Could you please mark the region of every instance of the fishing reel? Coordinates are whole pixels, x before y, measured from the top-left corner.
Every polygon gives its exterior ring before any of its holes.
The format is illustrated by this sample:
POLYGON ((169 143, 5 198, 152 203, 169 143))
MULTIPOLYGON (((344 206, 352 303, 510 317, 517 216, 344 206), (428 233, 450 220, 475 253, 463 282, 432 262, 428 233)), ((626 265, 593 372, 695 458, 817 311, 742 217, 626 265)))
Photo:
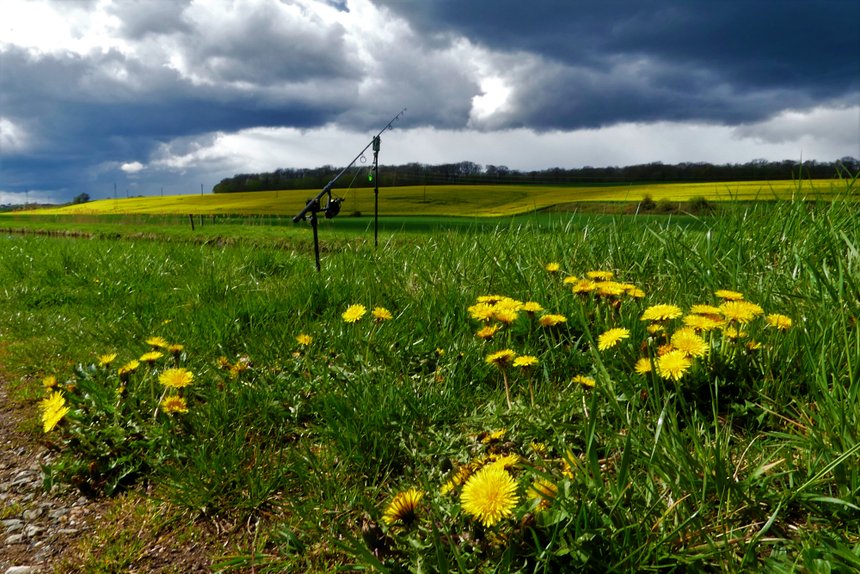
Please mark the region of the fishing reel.
POLYGON ((334 197, 329 193, 326 205, 324 209, 324 215, 326 219, 331 219, 335 217, 340 212, 341 204, 345 199, 341 197, 334 197))

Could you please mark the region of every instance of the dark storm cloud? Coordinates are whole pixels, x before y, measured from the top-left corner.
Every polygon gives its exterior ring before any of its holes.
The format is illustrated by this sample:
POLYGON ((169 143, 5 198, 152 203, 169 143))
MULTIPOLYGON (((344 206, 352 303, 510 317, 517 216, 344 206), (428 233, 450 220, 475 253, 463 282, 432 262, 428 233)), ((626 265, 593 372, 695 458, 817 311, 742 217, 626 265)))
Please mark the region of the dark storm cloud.
MULTIPOLYGON (((634 122, 687 121, 745 127, 786 111, 857 105, 860 98, 860 38, 854 29, 860 18, 860 3, 855 1, 664 1, 484 0, 372 1, 385 8, 381 15, 359 2, 328 0, 318 3, 266 0, 212 4, 182 0, 121 1, 53 0, 51 4, 73 27, 89 22, 95 40, 91 48, 43 49, 0 43, 0 119, 4 126, 0 191, 30 188, 87 191, 86 181, 108 190, 117 176, 141 186, 159 170, 178 164, 198 185, 203 167, 168 160, 186 143, 190 150, 216 144, 213 135, 264 126, 309 129, 332 125, 357 132, 376 131, 405 106, 409 110, 397 128, 422 127, 449 130, 528 128, 545 132, 634 122), (485 80, 498 78, 507 93, 499 102, 483 92, 485 80), (121 169, 137 161, 140 168, 121 169)), ((87 35, 74 29, 71 35, 79 39, 87 35)))
POLYGON ((296 22, 282 16, 274 4, 260 6, 253 10, 243 11, 240 19, 213 30, 197 27, 191 37, 187 36, 182 40, 187 49, 189 67, 199 73, 221 82, 249 82, 257 86, 296 82, 305 82, 329 78, 356 78, 358 72, 348 58, 349 54, 344 45, 344 29, 338 25, 298 26, 296 22))
POLYGON ((428 34, 461 35, 494 50, 539 56, 549 65, 536 74, 517 76, 509 125, 534 125, 550 128, 591 127, 626 121, 691 120, 732 124, 762 120, 788 108, 804 108, 818 104, 856 104, 860 87, 860 37, 852 31, 853 22, 860 21, 860 3, 849 1, 685 1, 593 2, 569 1, 525 2, 513 0, 409 2, 375 0, 428 34))
POLYGON ((297 102, 289 106, 266 105, 257 98, 249 98, 239 90, 209 87, 200 89, 191 86, 171 70, 143 68, 140 63, 113 52, 89 58, 68 54, 34 57, 21 50, 11 50, 0 54, 0 65, 9 78, 15 78, 16 88, 2 90, 0 101, 4 113, 30 133, 44 151, 88 147, 94 152, 143 153, 155 143, 151 140, 164 140, 179 136, 216 130, 238 130, 246 127, 271 124, 311 127, 325 120, 326 112, 323 106, 297 102), (111 77, 118 71, 135 79, 130 83, 111 77))

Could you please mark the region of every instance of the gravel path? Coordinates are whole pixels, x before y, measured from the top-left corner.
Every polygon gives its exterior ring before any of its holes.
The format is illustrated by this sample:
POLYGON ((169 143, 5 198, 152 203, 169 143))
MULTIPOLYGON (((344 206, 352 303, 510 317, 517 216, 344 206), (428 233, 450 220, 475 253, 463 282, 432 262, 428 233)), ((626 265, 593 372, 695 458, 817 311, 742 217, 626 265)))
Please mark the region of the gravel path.
POLYGON ((41 466, 51 461, 52 455, 33 435, 21 430, 21 423, 28 415, 25 408, 10 401, 7 382, 0 380, 0 450, 3 454, 0 460, 0 574, 31 574, 55 571, 64 556, 74 550, 76 538, 89 534, 100 512, 100 503, 81 496, 70 489, 55 487, 49 492, 44 490, 41 466))

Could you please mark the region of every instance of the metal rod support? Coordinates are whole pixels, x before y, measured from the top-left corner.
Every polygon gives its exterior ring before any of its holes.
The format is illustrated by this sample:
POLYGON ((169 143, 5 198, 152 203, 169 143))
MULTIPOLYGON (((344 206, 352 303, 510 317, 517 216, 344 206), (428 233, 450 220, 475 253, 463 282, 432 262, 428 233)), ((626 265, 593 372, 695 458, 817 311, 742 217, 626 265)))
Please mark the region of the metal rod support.
POLYGON ((309 200, 306 205, 292 220, 295 224, 306 219, 309 213, 314 237, 314 246, 317 271, 320 271, 320 264, 317 214, 320 209, 320 200, 324 195, 329 194, 329 202, 332 202, 331 190, 336 181, 359 160, 368 149, 373 145, 374 159, 375 199, 375 213, 374 236, 375 246, 378 246, 378 154, 380 146, 380 137, 382 133, 391 128, 393 123, 406 111, 405 107, 385 125, 346 167, 341 170, 315 197, 309 200))

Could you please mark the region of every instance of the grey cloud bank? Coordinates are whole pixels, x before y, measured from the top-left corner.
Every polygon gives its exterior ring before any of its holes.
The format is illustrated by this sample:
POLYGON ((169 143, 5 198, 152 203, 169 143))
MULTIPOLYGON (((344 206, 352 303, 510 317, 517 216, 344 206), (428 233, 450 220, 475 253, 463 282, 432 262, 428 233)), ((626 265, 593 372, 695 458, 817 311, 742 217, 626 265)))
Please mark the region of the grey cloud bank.
POLYGON ((136 193, 193 193, 237 172, 346 163, 403 106, 409 111, 386 135, 382 163, 473 161, 526 169, 679 161, 744 162, 755 158, 832 160, 847 155, 860 156, 860 40, 851 23, 860 21, 860 3, 852 1, 598 2, 480 0, 416 2, 355 0, 328 2, 308 0, 92 1, 4 0, 0 9, 0 191, 8 198, 31 191, 63 202, 84 191, 97 198, 112 194, 113 184, 136 193))

